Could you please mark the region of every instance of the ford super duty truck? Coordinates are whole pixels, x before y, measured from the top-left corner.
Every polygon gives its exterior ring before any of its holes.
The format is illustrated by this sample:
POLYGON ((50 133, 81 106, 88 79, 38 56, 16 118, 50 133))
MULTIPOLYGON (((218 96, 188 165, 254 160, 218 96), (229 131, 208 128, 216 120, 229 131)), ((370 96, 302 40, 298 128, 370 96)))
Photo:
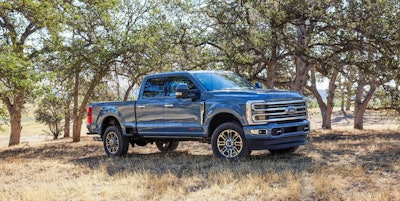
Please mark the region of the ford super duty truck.
POLYGON ((307 109, 304 97, 296 92, 273 90, 264 90, 254 86, 245 79, 234 73, 223 71, 190 71, 186 72, 171 72, 150 75, 144 78, 139 93, 137 101, 107 102, 92 103, 87 107, 88 133, 100 135, 107 155, 112 157, 126 155, 129 145, 145 146, 149 143, 155 143, 160 152, 171 152, 177 148, 179 141, 186 141, 191 140, 210 143, 215 156, 222 158, 235 159, 249 155, 252 150, 259 150, 266 149, 273 153, 290 153, 295 151, 299 146, 307 143, 307 136, 309 132, 309 122, 307 118, 307 109))

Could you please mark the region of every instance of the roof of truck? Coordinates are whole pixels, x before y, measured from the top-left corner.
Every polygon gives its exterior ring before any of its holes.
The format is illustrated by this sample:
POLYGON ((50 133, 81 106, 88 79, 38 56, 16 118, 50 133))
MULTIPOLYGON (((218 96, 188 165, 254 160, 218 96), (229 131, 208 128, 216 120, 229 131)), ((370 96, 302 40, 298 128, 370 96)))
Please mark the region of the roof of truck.
POLYGON ((230 71, 214 70, 196 70, 194 71, 187 71, 165 72, 151 74, 145 77, 153 77, 164 76, 181 75, 188 74, 205 73, 234 73, 230 71))

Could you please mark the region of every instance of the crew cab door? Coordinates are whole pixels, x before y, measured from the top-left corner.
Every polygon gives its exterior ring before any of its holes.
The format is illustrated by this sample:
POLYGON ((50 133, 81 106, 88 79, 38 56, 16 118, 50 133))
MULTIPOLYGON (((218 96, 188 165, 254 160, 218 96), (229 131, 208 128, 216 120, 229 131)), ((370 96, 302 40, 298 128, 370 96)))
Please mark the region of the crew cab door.
POLYGON ((139 135, 148 135, 155 136, 160 135, 160 133, 164 132, 164 118, 163 113, 164 107, 164 103, 166 92, 167 77, 157 77, 145 80, 143 92, 142 92, 141 96, 137 102, 136 107, 137 128, 139 135))
POLYGON ((189 77, 183 75, 181 76, 173 76, 169 78, 169 82, 167 86, 167 90, 166 97, 164 101, 164 121, 165 123, 164 134, 172 136, 203 137, 204 131, 202 125, 203 124, 204 102, 200 100, 200 92, 194 83, 189 77), (189 89, 189 98, 186 99, 176 98, 176 87, 180 84, 187 84, 189 89))

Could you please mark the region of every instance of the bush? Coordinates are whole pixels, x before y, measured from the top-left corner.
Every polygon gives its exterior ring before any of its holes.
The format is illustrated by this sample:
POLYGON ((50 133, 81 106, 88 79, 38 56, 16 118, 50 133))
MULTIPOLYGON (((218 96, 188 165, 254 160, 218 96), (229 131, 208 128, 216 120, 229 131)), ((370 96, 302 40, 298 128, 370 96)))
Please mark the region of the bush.
POLYGON ((61 134, 62 130, 63 130, 62 121, 64 117, 64 113, 62 109, 62 99, 58 97, 57 97, 53 94, 49 94, 44 97, 41 101, 39 105, 39 108, 35 110, 35 120, 38 122, 46 124, 49 128, 50 132, 49 134, 53 136, 53 139, 57 139, 61 134))

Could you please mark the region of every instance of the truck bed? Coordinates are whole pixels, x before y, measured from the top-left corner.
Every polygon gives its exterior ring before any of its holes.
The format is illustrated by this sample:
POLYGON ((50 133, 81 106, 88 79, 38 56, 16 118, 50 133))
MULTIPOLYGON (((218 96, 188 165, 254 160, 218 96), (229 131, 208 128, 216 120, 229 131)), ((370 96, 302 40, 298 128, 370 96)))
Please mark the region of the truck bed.
POLYGON ((88 124, 88 128, 89 132, 88 134, 101 134, 101 129, 104 129, 104 125, 99 125, 98 122, 108 122, 103 118, 115 118, 117 121, 122 123, 121 128, 124 134, 131 134, 136 133, 136 111, 135 109, 136 101, 110 101, 108 102, 95 102, 90 104, 88 108, 88 118, 90 117, 92 123, 88 124))

